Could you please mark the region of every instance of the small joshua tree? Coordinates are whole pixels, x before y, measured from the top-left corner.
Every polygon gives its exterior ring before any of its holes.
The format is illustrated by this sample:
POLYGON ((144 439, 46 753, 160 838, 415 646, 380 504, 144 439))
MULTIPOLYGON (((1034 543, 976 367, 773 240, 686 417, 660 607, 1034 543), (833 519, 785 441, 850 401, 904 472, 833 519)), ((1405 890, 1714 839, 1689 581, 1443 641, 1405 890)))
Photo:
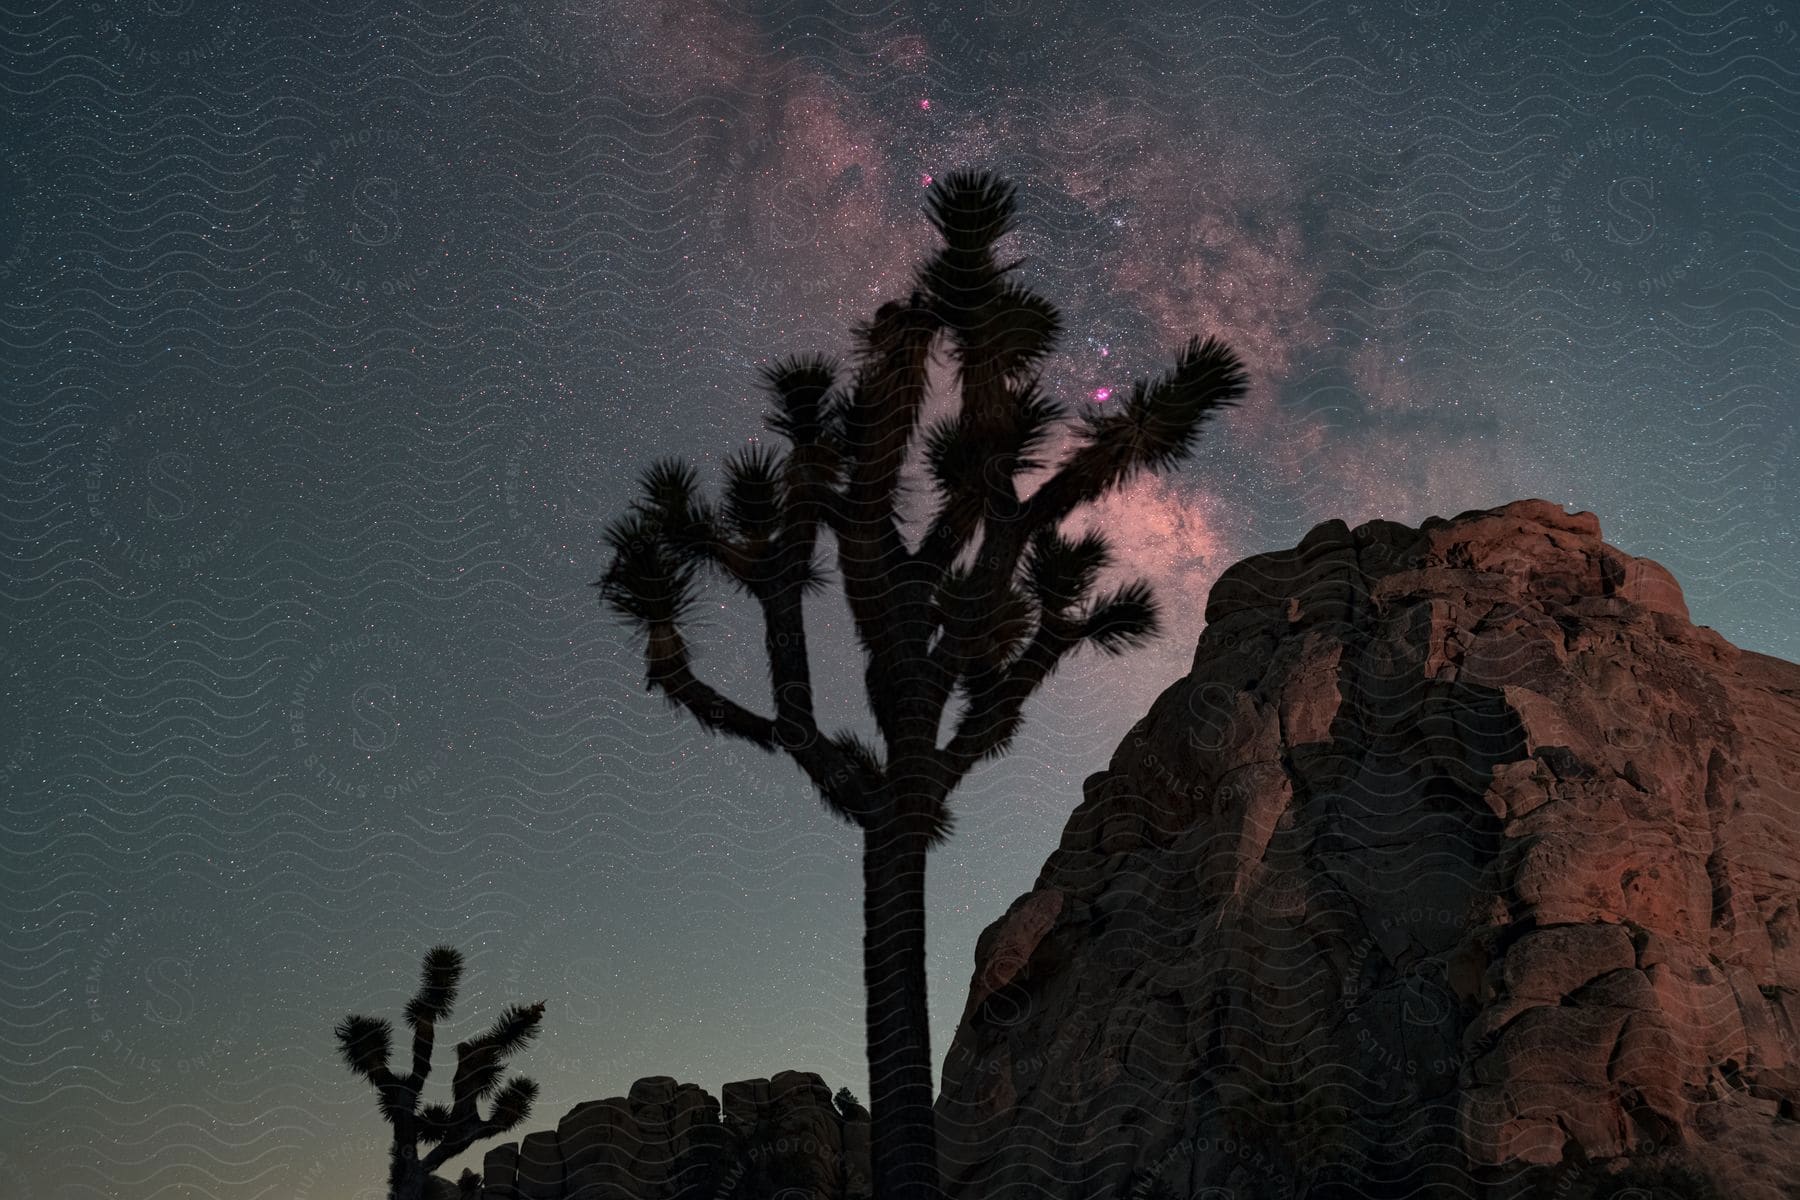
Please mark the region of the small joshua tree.
MULTIPOLYGON (((508 1005, 486 1033, 456 1046, 457 1062, 450 1106, 419 1103, 430 1070, 437 1023, 450 1016, 464 968, 463 955, 449 946, 437 946, 425 954, 419 990, 405 1008, 405 1019, 413 1034, 411 1073, 397 1076, 389 1067, 392 1025, 385 1019, 350 1014, 334 1028, 340 1054, 351 1070, 377 1088, 381 1113, 394 1129, 389 1178, 389 1200, 434 1200, 450 1186, 444 1180, 434 1180, 433 1171, 477 1142, 515 1128, 528 1117, 539 1087, 521 1075, 501 1082, 509 1059, 536 1036, 546 1005, 508 1005), (491 1099, 490 1113, 483 1117, 478 1105, 491 1099), (420 1145, 431 1147, 422 1156, 420 1145)), ((452 1194, 470 1198, 479 1190, 480 1176, 466 1169, 452 1194)))

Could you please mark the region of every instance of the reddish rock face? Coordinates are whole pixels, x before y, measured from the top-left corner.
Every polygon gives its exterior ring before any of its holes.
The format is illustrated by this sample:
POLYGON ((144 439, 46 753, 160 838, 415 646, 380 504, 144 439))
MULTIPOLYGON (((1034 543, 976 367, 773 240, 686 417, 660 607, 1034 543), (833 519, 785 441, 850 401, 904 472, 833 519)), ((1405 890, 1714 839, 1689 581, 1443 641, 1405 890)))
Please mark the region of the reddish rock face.
POLYGON ((1800 1180, 1800 667, 1738 649, 1690 620, 1678 585, 1663 568, 1603 544, 1595 517, 1530 500, 1421 526, 1321 524, 1294 550, 1239 562, 1216 583, 1191 674, 1165 692, 1096 776, 1034 888, 982 935, 967 1010, 946 1059, 938 1119, 951 1197, 1063 1197, 1608 1196, 1658 1166, 1709 1174, 1723 1195, 1777 1200, 1800 1180))

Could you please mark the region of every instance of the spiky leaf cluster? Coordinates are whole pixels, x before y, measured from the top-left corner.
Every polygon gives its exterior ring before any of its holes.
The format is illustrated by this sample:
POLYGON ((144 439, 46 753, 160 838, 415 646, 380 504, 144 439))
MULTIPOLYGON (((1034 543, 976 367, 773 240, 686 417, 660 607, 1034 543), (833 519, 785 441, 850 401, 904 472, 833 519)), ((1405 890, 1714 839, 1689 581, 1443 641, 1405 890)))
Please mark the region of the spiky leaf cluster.
POLYGON ((419 990, 406 1009, 407 1022, 414 1027, 425 1020, 435 1022, 449 1017, 455 1001, 464 963, 462 955, 452 947, 438 946, 428 951, 422 966, 419 990))
POLYGON ((819 442, 834 422, 829 400, 838 368, 826 356, 813 354, 782 358, 762 369, 760 382, 775 399, 777 407, 764 419, 769 429, 799 447, 819 442))
POLYGON ((392 1025, 388 1020, 351 1014, 338 1023, 334 1030, 340 1055, 354 1073, 373 1081, 378 1074, 386 1072, 391 1048, 392 1025))
POLYGON ((1101 573, 1110 563, 1110 550, 1104 535, 1092 530, 1072 540, 1056 530, 1042 528, 1032 535, 1026 569, 1031 592, 1043 610, 1058 614, 1065 613, 1090 593, 1101 573))
POLYGON ((1217 338, 1194 338, 1185 345, 1174 369, 1151 383, 1136 382, 1124 403, 1114 408, 1092 408, 1083 414, 1080 445, 1073 460, 1081 465, 1083 499, 1092 499, 1131 480, 1140 472, 1160 473, 1178 464, 1191 453, 1205 421, 1234 404, 1247 388, 1247 377, 1236 354, 1217 338))
POLYGON ((1217 339, 1194 337, 1167 374, 1134 385, 1122 403, 1072 414, 1044 391, 1041 374, 1064 328, 1057 309, 1014 276, 1020 262, 1001 263, 995 247, 1017 220, 1013 185, 980 171, 956 171, 934 183, 926 208, 942 244, 916 271, 911 296, 883 304, 854 334, 857 355, 847 378, 824 356, 786 356, 763 370, 761 383, 775 401, 765 421, 787 450, 756 443, 727 458, 721 502, 703 501, 692 468, 664 460, 641 478, 638 499, 606 532, 612 560, 598 585, 609 607, 647 636, 647 682, 706 726, 794 756, 833 812, 859 824, 910 805, 940 834, 950 826, 943 799, 973 764, 1003 751, 1019 727, 1023 705, 1067 655, 1084 644, 1113 655, 1143 644, 1158 631, 1157 600, 1142 580, 1100 590, 1111 556, 1100 533, 1065 534, 1062 527, 1078 510, 1146 472, 1166 472, 1190 456, 1203 423, 1241 398, 1247 381, 1240 359, 1217 339), (868 698, 887 753, 817 728, 799 603, 825 579, 814 564, 816 541, 827 532, 836 543, 839 574, 865 661, 868 698), (726 698, 696 675, 685 636, 700 574, 715 571, 761 603, 767 629, 773 716, 726 698), (929 519, 913 547, 901 536, 902 466, 917 452, 932 492, 929 519), (930 365, 941 350, 954 368, 960 406, 921 429, 930 365), (947 705, 959 703, 948 744, 935 745, 947 705), (1048 457, 1058 443, 1070 447, 1058 463, 1048 457), (889 786, 901 772, 911 790, 889 786))
POLYGON ((476 1142, 514 1128, 528 1117, 538 1087, 532 1080, 521 1076, 504 1078, 508 1061, 537 1035, 546 1005, 509 1005, 482 1035, 456 1046, 457 1062, 450 1103, 420 1104, 430 1071, 437 1024, 451 1017, 465 965, 462 954, 449 946, 436 946, 424 955, 418 989, 405 1007, 405 1019, 413 1034, 412 1070, 401 1076, 389 1066, 393 1025, 384 1019, 358 1015, 346 1016, 334 1029, 340 1057, 353 1072, 377 1088, 379 1111, 394 1128, 395 1169, 418 1169, 426 1174, 476 1142), (422 1158, 415 1151, 420 1144, 435 1147, 422 1158), (483 1116, 479 1103, 491 1099, 490 1112, 483 1116), (398 1153, 402 1146, 414 1149, 408 1156, 398 1153))
POLYGON ((780 531, 785 498, 784 479, 785 457, 762 443, 753 443, 726 458, 724 500, 721 510, 725 528, 752 547, 760 547, 780 531))

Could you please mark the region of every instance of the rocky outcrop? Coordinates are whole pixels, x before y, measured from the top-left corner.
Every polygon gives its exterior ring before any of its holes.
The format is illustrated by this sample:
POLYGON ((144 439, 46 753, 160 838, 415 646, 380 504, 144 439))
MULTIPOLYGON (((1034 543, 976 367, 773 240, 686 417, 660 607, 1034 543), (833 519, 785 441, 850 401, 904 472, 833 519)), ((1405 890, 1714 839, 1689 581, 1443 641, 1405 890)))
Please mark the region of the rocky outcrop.
POLYGON ((1470 1196, 1688 1195, 1701 1177, 1747 1200, 1800 1196, 1800 667, 1736 648, 1690 621, 1679 586, 1663 568, 1603 544, 1596 518, 1529 500, 1422 526, 1320 524, 1293 550, 1242 561, 1214 586, 1191 674, 1165 692, 1095 776, 1034 887, 980 937, 967 1007, 947 1057, 938 1115, 951 1198, 1470 1196), (1690 1172, 1688 1190, 1629 1192, 1659 1172, 1690 1172))
POLYGON ((626 1096, 581 1104, 568 1112, 556 1127, 490 1150, 483 1161, 481 1200, 762 1200, 778 1195, 787 1200, 863 1200, 870 1195, 868 1113, 858 1105, 840 1109, 819 1075, 785 1071, 772 1077, 725 1084, 722 1120, 720 1103, 699 1086, 660 1076, 637 1080, 626 1096))

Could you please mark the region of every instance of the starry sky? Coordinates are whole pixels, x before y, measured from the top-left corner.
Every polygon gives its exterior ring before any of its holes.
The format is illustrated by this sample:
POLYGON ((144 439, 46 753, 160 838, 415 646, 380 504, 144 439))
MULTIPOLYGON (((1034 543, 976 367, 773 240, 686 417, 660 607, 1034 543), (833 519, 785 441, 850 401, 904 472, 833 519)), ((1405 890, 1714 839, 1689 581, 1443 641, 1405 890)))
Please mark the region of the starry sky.
MULTIPOLYGON (((651 458, 678 452, 715 480, 722 457, 761 430, 757 367, 789 351, 847 352, 849 327, 898 294, 930 242, 921 204, 928 181, 958 167, 991 168, 1019 185, 1021 275, 1062 309, 1067 333, 1044 381, 1071 404, 1102 404, 1196 333, 1219 333, 1246 358, 1254 389, 1180 473, 1134 486, 1088 516, 1164 597, 1167 633, 1124 661, 1076 660, 1043 692, 1013 753, 964 785, 955 840, 932 859, 930 975, 937 1054, 962 1007, 977 933, 1031 884, 1090 772, 1191 658, 1208 584, 1237 557, 1290 545, 1320 519, 1409 521, 1534 495, 1598 513, 1609 541, 1672 568, 1698 621, 1745 647, 1799 659, 1800 425, 1800 4, 1772 3, 1187 2, 551 0, 489 5, 16 0, 0 18, 0 788, 0 1198, 379 1197, 384 1139, 370 1092, 334 1061, 329 1026, 352 1008, 396 1017, 426 945, 453 942, 472 962, 457 1031, 483 1024, 503 1001, 547 999, 546 1035, 520 1063, 545 1089, 533 1127, 654 1073, 705 1085, 802 1068, 863 1093, 857 846, 783 762, 706 736, 644 692, 637 648, 595 603, 601 529, 651 458)), ((711 678, 746 703, 766 700, 754 614, 720 590, 694 637, 711 678)), ((860 671, 841 609, 812 612, 824 707, 853 722, 860 671)))

